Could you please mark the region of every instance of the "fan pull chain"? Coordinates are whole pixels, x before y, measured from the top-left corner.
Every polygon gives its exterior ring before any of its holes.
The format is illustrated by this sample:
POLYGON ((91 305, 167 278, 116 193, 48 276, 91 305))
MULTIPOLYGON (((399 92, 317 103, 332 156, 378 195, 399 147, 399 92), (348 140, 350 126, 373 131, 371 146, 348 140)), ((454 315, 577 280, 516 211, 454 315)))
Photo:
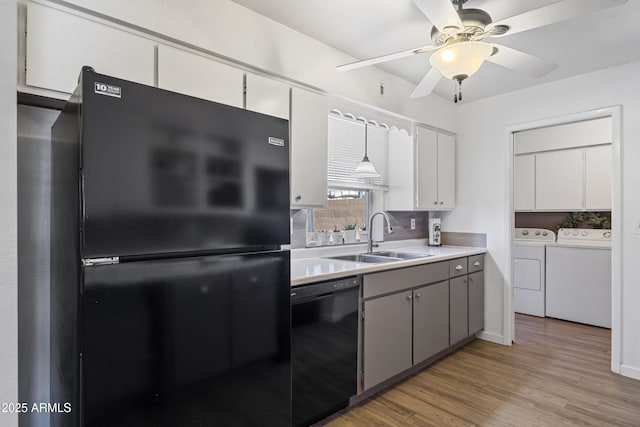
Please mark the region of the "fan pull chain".
POLYGON ((458 101, 458 97, 456 91, 456 85, 457 81, 455 79, 454 82, 454 103, 457 103, 458 101))
POLYGON ((462 101, 462 94, 461 87, 462 81, 460 80, 454 80, 454 103, 459 103, 457 102, 462 101), (456 89, 456 83, 458 87, 456 89))

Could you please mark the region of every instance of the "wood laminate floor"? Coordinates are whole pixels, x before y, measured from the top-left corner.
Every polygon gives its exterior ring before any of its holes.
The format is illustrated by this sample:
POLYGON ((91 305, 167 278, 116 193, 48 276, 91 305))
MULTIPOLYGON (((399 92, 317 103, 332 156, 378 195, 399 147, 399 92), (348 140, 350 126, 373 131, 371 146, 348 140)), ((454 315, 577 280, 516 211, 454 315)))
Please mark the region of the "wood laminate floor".
POLYGON ((377 426, 547 426, 577 425, 590 426, 640 426, 640 381, 613 374, 610 370, 610 330, 558 320, 516 315, 516 343, 510 347, 477 340, 415 375, 355 407, 347 409, 324 422, 324 427, 377 426))

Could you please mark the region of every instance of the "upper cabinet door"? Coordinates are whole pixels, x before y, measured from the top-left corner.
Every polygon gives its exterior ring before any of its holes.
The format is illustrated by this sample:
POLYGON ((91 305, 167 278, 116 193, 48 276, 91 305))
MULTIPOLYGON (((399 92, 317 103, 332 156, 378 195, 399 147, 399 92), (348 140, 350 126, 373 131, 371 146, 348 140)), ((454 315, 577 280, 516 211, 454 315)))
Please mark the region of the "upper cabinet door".
POLYGON ((535 154, 515 155, 514 166, 514 186, 513 190, 514 196, 514 209, 517 211, 527 211, 535 209, 535 154))
POLYGON ((585 148, 585 209, 590 210, 611 210, 612 204, 612 145, 608 145, 585 148))
POLYGON ((327 198, 327 182, 328 108, 326 98, 321 95, 297 88, 292 88, 291 97, 290 141, 291 177, 291 207, 320 207, 325 206, 327 198))
POLYGON ((416 187, 417 196, 416 207, 420 209, 436 209, 438 205, 438 135, 436 131, 427 128, 417 127, 416 132, 417 137, 416 142, 416 187))
POLYGON ((290 112, 290 87, 284 83, 251 73, 246 73, 246 109, 252 111, 289 120, 290 112))
POLYGON ((109 26, 58 10, 28 2, 27 8, 26 85, 66 93, 73 93, 78 83, 78 79, 82 66, 91 66, 99 73, 149 85, 154 84, 154 45, 152 41, 109 26))
POLYGON ((455 161, 455 140, 453 136, 441 133, 438 133, 438 150, 437 154, 438 162, 438 208, 443 209, 453 209, 455 206, 455 176, 456 172, 455 161))
POLYGON ((386 210, 413 210, 415 207, 414 178, 414 144, 413 137, 403 129, 402 130, 392 127, 389 131, 388 156, 388 180, 389 190, 386 195, 386 210))
POLYGON ((549 210, 570 211, 583 209, 584 173, 583 149, 570 149, 536 154, 536 210, 549 210))
POLYGON ((172 91, 236 107, 243 108, 244 71, 199 55, 163 45, 158 45, 158 87, 172 91))

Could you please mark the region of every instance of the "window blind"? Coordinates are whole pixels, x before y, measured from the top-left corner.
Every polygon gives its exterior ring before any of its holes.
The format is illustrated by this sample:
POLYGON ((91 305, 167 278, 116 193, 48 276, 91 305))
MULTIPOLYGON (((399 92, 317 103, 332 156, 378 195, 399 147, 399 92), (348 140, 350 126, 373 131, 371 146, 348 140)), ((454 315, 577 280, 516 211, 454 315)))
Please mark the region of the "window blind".
POLYGON ((365 183, 383 186, 387 183, 386 173, 387 169, 388 128, 369 122, 367 131, 368 157, 382 176, 364 180, 351 176, 356 166, 362 159, 364 155, 365 135, 365 124, 362 120, 330 114, 328 121, 328 180, 346 183, 365 183))

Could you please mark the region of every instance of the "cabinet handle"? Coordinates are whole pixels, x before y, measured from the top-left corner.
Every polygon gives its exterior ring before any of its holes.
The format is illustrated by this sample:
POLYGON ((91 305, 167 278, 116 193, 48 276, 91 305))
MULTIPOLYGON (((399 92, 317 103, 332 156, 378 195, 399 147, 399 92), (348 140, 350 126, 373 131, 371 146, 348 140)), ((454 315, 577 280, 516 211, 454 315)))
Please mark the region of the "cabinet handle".
POLYGON ((295 198, 295 201, 299 201, 303 198, 302 197, 301 195, 297 195, 295 198))
POLYGON ((443 201, 440 201, 440 205, 443 205, 443 201))
POLYGON ((419 293, 418 293, 416 294, 416 298, 418 298, 422 295, 419 293))
POLYGON ((454 268, 456 269, 454 270, 461 271, 463 267, 461 266, 463 265, 458 265, 454 268))
POLYGON ((412 300, 412 295, 408 295, 407 298, 408 300, 412 300))
POLYGON ((438 202, 436 201, 434 201, 434 205, 437 205, 438 202))
POLYGON ((468 279, 466 276, 463 281, 464 283, 468 283, 468 279))
POLYGON ((471 277, 469 277, 469 281, 472 282, 475 280, 471 277))
POLYGON ((473 266, 478 267, 480 266, 480 262, 478 261, 477 261, 473 263, 473 266))

